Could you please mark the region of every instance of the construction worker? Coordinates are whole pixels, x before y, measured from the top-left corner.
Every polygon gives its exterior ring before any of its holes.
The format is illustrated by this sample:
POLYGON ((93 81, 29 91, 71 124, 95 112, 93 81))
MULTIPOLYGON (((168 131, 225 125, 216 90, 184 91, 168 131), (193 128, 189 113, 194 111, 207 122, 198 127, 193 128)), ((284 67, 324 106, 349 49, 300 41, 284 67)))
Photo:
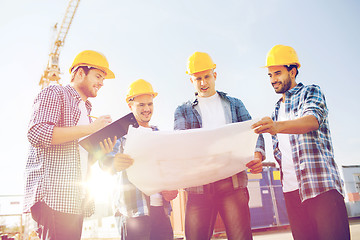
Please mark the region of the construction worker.
MULTIPOLYGON (((228 239, 252 239, 252 235, 250 221, 250 215, 248 203, 249 197, 247 186, 247 175, 246 171, 242 171, 229 178, 224 179, 202 186, 187 188, 188 198, 186 206, 185 225, 185 231, 186 239, 191 240, 207 240, 211 238, 217 214, 219 213, 224 223, 228 239)), ((231 97, 226 94, 215 89, 215 81, 217 77, 215 70, 216 66, 209 55, 203 52, 196 52, 189 57, 187 67, 187 72, 190 76, 190 81, 193 85, 195 89, 195 100, 186 102, 176 108, 174 120, 174 130, 181 130, 199 128, 211 128, 225 125, 226 124, 245 121, 252 119, 241 100, 231 97)), ((255 150, 254 159, 247 166, 253 174, 262 172, 262 162, 265 158, 264 143, 262 136, 260 136, 255 150)), ((201 151, 201 143, 193 143, 199 145, 199 151, 201 151)))
MULTIPOLYGON (((122 240, 173 240, 173 231, 169 216, 171 211, 171 207, 169 201, 173 199, 177 196, 177 190, 173 191, 166 191, 152 195, 148 197, 133 185, 128 179, 125 169, 131 166, 134 160, 130 156, 123 153, 125 145, 126 137, 122 137, 116 141, 116 145, 111 139, 106 139, 101 145, 103 152, 108 154, 99 161, 101 168, 117 175, 117 182, 115 196, 115 215, 117 222, 120 235, 122 240)), ((158 131, 158 127, 149 125, 154 109, 153 100, 157 95, 153 90, 152 85, 143 79, 139 79, 130 84, 126 98, 126 101, 131 111, 134 115, 140 127, 152 131, 158 131)))
POLYGON ((343 196, 342 183, 334 158, 333 149, 328 120, 328 111, 324 95, 319 86, 315 85, 304 85, 295 81, 300 65, 296 51, 291 47, 282 45, 276 45, 268 52, 266 64, 271 83, 276 93, 281 94, 281 98, 277 102, 272 117, 266 117, 253 125, 256 133, 271 133, 275 158, 280 165, 285 201, 291 228, 294 239, 312 239, 323 240, 339 239, 344 240, 350 238, 348 218, 343 196))
POLYGON ((91 109, 90 97, 96 97, 99 90, 104 84, 104 79, 115 78, 114 74, 109 68, 108 62, 104 55, 95 51, 87 50, 79 53, 75 58, 70 68, 71 78, 70 84, 66 86, 52 85, 42 90, 35 99, 33 106, 33 110, 27 134, 28 139, 31 144, 25 171, 25 189, 24 212, 31 212, 32 216, 39 226, 42 239, 81 239, 83 218, 91 215, 94 211, 94 204, 84 187, 90 165, 92 164, 85 149, 78 145, 79 139, 97 131, 109 124, 111 120, 111 116, 101 116, 93 122, 89 116, 91 109))

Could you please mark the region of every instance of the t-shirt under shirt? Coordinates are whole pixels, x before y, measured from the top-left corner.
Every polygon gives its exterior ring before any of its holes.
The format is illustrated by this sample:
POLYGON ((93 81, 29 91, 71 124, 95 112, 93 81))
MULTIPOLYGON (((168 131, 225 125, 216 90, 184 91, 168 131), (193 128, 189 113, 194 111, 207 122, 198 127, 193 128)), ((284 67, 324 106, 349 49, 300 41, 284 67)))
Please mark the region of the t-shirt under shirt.
MULTIPOLYGON (((289 192, 297 190, 299 188, 294 167, 294 165, 292 155, 292 151, 290 143, 289 134, 277 134, 279 142, 279 148, 281 152, 282 171, 283 173, 283 192, 289 192)), ((280 104, 280 108, 278 114, 278 121, 282 121, 289 120, 286 116, 285 111, 285 105, 282 101, 280 104)))
MULTIPOLYGON (((88 163, 88 152, 80 145, 79 144, 80 162, 81 166, 82 180, 85 181, 87 173, 88 163)), ((84 101, 80 101, 79 106, 79 108, 81 112, 81 114, 77 125, 88 125, 90 122, 88 115, 88 112, 84 101)), ((86 138, 84 137, 80 139, 79 140, 79 141, 84 138, 86 138)))
POLYGON ((223 126, 226 124, 224 109, 222 104, 221 99, 218 93, 217 93, 212 96, 208 97, 198 97, 198 105, 200 109, 200 111, 202 122, 202 127, 205 128, 213 128, 223 126))

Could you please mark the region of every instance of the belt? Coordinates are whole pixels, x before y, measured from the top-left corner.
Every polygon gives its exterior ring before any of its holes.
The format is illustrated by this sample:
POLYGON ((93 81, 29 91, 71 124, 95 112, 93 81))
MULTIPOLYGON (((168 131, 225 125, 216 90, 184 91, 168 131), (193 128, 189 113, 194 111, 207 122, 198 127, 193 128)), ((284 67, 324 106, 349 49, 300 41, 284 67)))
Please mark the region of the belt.
POLYGON ((239 188, 239 185, 238 178, 237 174, 236 174, 232 176, 215 182, 208 184, 204 185, 204 193, 214 193, 218 187, 218 186, 227 187, 226 185, 229 185, 229 187, 231 183, 232 187, 232 190, 235 190, 239 188))

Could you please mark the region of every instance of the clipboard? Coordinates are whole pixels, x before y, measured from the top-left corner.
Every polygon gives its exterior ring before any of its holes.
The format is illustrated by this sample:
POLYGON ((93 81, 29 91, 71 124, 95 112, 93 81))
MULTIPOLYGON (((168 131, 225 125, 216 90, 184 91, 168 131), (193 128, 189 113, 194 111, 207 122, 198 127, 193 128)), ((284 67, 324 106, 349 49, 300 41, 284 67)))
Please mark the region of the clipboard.
POLYGON ((110 124, 98 131, 90 135, 79 142, 79 143, 84 149, 90 153, 95 153, 100 150, 101 150, 99 143, 103 141, 105 139, 109 138, 113 139, 116 135, 117 139, 118 139, 127 134, 129 126, 130 125, 131 125, 136 128, 139 126, 137 122, 133 113, 130 113, 110 124))

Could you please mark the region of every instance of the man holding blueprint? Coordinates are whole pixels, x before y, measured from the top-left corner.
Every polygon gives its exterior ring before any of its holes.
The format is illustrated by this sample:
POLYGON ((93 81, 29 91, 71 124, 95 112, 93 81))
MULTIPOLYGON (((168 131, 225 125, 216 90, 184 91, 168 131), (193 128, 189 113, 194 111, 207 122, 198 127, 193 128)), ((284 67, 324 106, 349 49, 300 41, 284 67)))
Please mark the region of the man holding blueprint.
MULTIPOLYGON (((126 169, 133 165, 134 162, 133 155, 124 154, 125 142, 127 142, 127 135, 117 140, 115 144, 109 139, 100 144, 105 152, 109 153, 106 157, 102 158, 99 162, 102 169, 109 170, 117 175, 117 182, 114 199, 115 211, 115 215, 122 240, 173 240, 173 232, 169 216, 171 209, 169 201, 173 199, 177 196, 177 190, 173 191, 163 191, 160 193, 155 193, 150 195, 146 195, 131 182, 129 181, 126 169)), ((158 131, 157 127, 149 125, 153 111, 153 99, 158 95, 153 90, 151 84, 142 79, 134 81, 130 86, 126 98, 129 107, 138 122, 140 129, 146 132, 158 131)), ((137 148, 141 148, 136 142, 137 148)))
MULTIPOLYGON (((186 207, 185 226, 185 235, 188 240, 210 239, 212 235, 217 213, 219 212, 225 225, 228 239, 252 239, 251 227, 250 225, 249 196, 247 188, 247 175, 246 171, 241 171, 230 177, 204 185, 187 188, 188 198, 186 207)), ((194 85, 196 92, 196 97, 194 101, 189 101, 178 107, 175 112, 174 127, 175 130, 180 130, 201 128, 212 129, 220 127, 228 124, 246 121, 252 119, 242 102, 238 99, 228 96, 224 93, 215 90, 215 82, 217 75, 214 70, 216 66, 208 54, 201 52, 196 52, 188 58, 187 72, 190 76, 190 81, 194 85)), ((252 173, 260 173, 262 170, 262 162, 265 158, 264 143, 262 135, 260 134, 254 152, 254 158, 246 165, 252 173)), ((193 144, 197 146, 198 151, 203 150, 202 142, 194 142, 193 144)))

